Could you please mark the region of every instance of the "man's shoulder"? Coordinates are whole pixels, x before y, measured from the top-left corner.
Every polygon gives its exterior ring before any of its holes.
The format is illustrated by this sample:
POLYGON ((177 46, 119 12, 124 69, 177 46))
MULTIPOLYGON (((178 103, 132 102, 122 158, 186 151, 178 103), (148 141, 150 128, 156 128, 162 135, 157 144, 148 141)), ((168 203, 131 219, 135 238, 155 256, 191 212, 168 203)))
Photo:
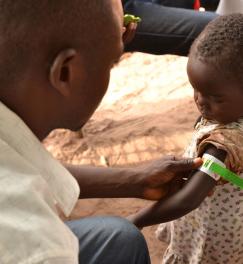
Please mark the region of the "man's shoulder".
POLYGON ((26 176, 26 170, 16 171, 6 168, 5 175, 0 177, 0 232, 1 236, 0 257, 0 263, 59 263, 52 261, 41 262, 41 259, 54 259, 59 257, 64 258, 71 258, 77 255, 77 243, 76 238, 59 217, 55 207, 55 201, 49 191, 48 186, 44 183, 42 178, 37 175, 32 174, 30 178, 26 176), (30 260, 38 257, 40 262, 30 260), (50 253, 50 247, 52 250, 50 253), (50 255, 52 252, 53 256, 50 255))
POLYGON ((63 263, 61 262, 55 262, 55 259, 71 259, 77 256, 77 243, 76 238, 59 217, 56 208, 56 199, 46 179, 35 166, 13 147, 0 138, 0 209, 0 232, 1 236, 0 255, 0 263, 14 263, 63 263))

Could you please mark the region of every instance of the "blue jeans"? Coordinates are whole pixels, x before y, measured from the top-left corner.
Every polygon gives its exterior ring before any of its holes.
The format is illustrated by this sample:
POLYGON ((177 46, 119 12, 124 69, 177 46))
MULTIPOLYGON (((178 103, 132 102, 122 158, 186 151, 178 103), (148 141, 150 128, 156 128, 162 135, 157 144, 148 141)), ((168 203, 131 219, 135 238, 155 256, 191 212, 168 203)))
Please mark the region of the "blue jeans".
MULTIPOLYGON (((174 7, 181 8, 193 9, 194 7, 194 0, 135 0, 138 2, 150 2, 155 4, 159 4, 161 5, 174 7)), ((134 0, 124 0, 125 3, 130 2, 134 2, 134 0)))
POLYGON ((146 242, 140 231, 133 225, 125 219, 117 217, 88 217, 78 220, 66 222, 66 223, 79 240, 79 263, 82 264, 150 264, 150 259, 146 242))
POLYGON ((173 54, 187 56, 189 52, 192 43, 195 39, 209 22, 217 16, 214 12, 200 12, 189 9, 185 9, 192 7, 193 1, 187 0, 125 0, 123 2, 124 12, 136 15, 141 17, 143 21, 139 24, 134 40, 124 49, 127 51, 137 51, 160 55, 165 54, 173 54))

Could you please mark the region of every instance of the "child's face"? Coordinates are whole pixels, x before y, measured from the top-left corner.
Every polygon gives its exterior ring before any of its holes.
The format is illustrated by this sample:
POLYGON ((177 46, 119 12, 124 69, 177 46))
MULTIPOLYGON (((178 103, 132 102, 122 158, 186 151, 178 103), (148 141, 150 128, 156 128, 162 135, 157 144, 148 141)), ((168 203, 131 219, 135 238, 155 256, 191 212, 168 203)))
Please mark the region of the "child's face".
POLYGON ((203 62, 197 59, 193 58, 189 58, 187 69, 188 77, 191 84, 194 90, 194 99, 197 106, 203 117, 209 120, 215 120, 221 123, 226 124, 231 122, 236 121, 241 117, 243 117, 243 84, 239 83, 239 81, 230 79, 225 76, 220 70, 216 70, 210 63, 203 62))

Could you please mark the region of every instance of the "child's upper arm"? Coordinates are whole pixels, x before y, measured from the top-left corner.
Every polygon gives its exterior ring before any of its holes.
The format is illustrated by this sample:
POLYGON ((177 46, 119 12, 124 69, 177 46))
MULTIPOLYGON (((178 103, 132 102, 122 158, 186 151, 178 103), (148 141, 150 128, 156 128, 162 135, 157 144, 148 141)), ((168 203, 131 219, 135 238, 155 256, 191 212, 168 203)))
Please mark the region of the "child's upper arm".
MULTIPOLYGON (((185 201, 190 202, 193 208, 197 208, 200 204, 208 195, 211 190, 217 185, 217 181, 207 174, 199 170, 196 170, 192 175, 183 188, 182 193, 182 194, 185 199, 185 201)), ((223 162, 224 162, 227 153, 225 151, 218 149, 214 146, 210 144, 206 149, 204 153, 207 153, 213 156, 223 162)))

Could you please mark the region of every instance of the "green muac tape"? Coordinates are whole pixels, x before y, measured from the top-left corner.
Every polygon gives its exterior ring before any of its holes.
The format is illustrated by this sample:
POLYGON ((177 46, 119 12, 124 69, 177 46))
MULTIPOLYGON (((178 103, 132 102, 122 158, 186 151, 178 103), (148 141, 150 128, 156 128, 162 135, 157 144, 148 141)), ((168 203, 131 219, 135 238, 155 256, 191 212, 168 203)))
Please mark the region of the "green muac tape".
POLYGON ((203 165, 203 167, 207 167, 207 169, 223 178, 228 181, 241 188, 242 190, 243 188, 243 179, 241 178, 236 174, 216 163, 211 160, 207 159, 205 159, 203 165))
POLYGON ((126 26, 130 23, 137 23, 141 22, 141 18, 139 17, 133 16, 135 15, 125 14, 124 17, 124 26, 126 26))

